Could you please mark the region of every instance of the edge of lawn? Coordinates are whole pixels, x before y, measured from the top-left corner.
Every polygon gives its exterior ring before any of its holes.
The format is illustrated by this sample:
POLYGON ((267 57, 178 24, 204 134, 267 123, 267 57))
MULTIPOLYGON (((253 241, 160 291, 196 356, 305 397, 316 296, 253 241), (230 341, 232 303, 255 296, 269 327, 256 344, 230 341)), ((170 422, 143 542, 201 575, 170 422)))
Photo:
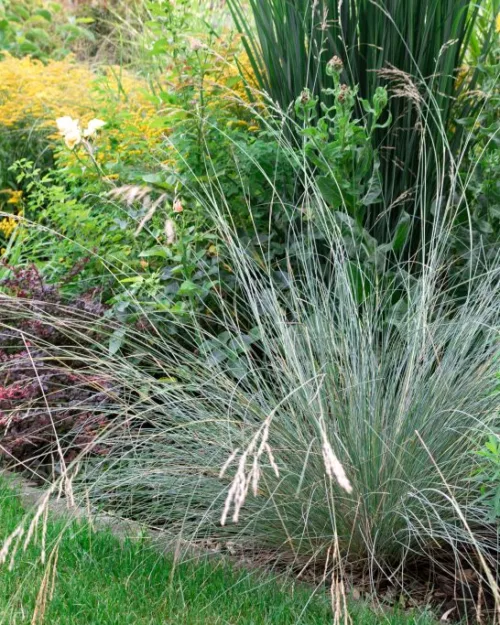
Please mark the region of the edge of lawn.
MULTIPOLYGON (((11 560, 15 543, 0 570, 0 624, 49 623, 60 625, 157 625, 213 625, 222 624, 264 625, 319 624, 333 622, 331 599, 325 587, 319 588, 296 582, 287 576, 277 576, 265 571, 237 566, 227 558, 192 550, 180 559, 153 540, 137 523, 124 521, 107 515, 98 515, 95 524, 86 519, 86 511, 67 514, 65 504, 61 502, 50 510, 45 529, 40 526, 25 550, 23 540, 11 560), (44 564, 40 559, 44 541, 46 546, 44 564)), ((6 538, 23 522, 28 523, 33 516, 32 510, 44 492, 28 484, 23 478, 0 471, 0 549, 6 538)), ((429 613, 407 613, 393 608, 375 611, 365 603, 349 601, 349 614, 353 625, 377 625, 384 622, 393 625, 430 625, 435 622, 429 613)))

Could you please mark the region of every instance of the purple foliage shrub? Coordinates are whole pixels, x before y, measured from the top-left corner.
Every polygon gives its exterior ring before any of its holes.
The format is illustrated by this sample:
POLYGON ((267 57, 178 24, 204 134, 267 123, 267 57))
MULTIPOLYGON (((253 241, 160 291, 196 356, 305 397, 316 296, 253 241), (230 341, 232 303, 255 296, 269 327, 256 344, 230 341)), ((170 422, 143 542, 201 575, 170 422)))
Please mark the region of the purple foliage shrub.
POLYGON ((99 293, 95 290, 69 299, 62 294, 60 285, 48 284, 35 266, 10 268, 9 276, 0 283, 0 459, 11 465, 37 467, 57 471, 61 464, 72 460, 83 450, 96 454, 105 454, 107 450, 104 444, 96 444, 96 438, 110 423, 110 381, 103 375, 98 375, 89 368, 88 354, 103 329, 105 308, 98 300, 99 293))

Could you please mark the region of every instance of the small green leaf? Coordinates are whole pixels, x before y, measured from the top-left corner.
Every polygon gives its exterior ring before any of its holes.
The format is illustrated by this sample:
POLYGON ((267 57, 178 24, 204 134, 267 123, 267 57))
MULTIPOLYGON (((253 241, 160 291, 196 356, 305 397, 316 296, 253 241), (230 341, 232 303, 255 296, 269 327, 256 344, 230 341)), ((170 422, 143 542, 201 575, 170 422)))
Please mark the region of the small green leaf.
POLYGON ((168 248, 160 246, 155 246, 147 250, 142 251, 139 255, 140 258, 151 257, 170 258, 171 256, 170 250, 168 248))
POLYGON ((408 235, 410 230, 411 224, 411 218, 409 214, 403 211, 401 215, 392 240, 392 247, 395 252, 398 252, 402 250, 406 244, 408 240, 408 235))
POLYGON ((44 9, 39 9, 34 12, 34 15, 37 15, 43 17, 46 21, 51 22, 52 20, 52 16, 50 12, 48 10, 44 9))
POLYGON ((180 285, 178 293, 180 295, 191 295, 195 293, 199 290, 198 286, 193 282, 189 280, 186 280, 180 285))
POLYGON ((116 354, 121 348, 123 344, 126 334, 126 328, 121 327, 114 331, 110 338, 109 343, 109 355, 112 356, 116 354))

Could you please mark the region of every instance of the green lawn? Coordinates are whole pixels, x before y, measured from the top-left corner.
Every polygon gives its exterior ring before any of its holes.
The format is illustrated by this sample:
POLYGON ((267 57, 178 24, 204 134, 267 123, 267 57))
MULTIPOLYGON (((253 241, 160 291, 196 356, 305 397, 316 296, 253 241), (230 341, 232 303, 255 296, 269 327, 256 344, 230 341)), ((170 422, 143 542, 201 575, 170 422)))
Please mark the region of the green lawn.
MULTIPOLYGON (((227 625, 254 625, 327 624, 333 622, 328 597, 302 587, 298 589, 261 574, 232 570, 227 564, 205 559, 174 565, 171 558, 160 555, 143 541, 126 540, 124 544, 107 532, 95 532, 87 524, 73 523, 61 538, 53 599, 47 603, 43 622, 52 625, 227 625)), ((39 562, 40 545, 33 544, 24 552, 18 551, 12 571, 8 570, 9 558, 0 571, 0 623, 7 625, 30 624, 41 585, 48 568, 39 562)), ((24 511, 18 498, 5 481, 0 481, 0 546, 23 517, 24 511)), ((408 625, 417 621, 423 625, 429 625, 430 619, 393 614, 383 618, 362 607, 357 607, 352 614, 354 625, 375 625, 382 622, 397 625, 408 625)), ((66 524, 61 520, 49 520, 46 545, 55 544, 66 524)))

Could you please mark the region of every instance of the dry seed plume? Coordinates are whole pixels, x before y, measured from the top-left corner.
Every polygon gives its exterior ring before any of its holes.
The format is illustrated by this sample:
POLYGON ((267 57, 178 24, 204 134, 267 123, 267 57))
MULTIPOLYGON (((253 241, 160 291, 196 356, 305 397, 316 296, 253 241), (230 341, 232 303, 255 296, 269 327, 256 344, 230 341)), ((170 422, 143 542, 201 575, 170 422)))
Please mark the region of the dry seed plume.
POLYGON ((150 186, 130 185, 123 185, 112 190, 107 194, 111 197, 125 202, 127 206, 131 206, 135 203, 140 203, 143 209, 148 210, 142 218, 134 234, 137 236, 148 222, 152 219, 156 211, 167 200, 167 193, 162 193, 153 201, 150 194, 152 190, 150 186))
POLYGON ((353 489, 342 465, 338 459, 329 441, 327 436, 323 418, 320 418, 320 427, 322 443, 322 452, 326 473, 331 480, 336 480, 340 487, 344 489, 347 493, 352 493, 353 489))
MULTIPOLYGON (((258 493, 258 486, 261 474, 261 461, 263 454, 267 455, 268 461, 273 470, 276 477, 280 476, 279 468, 275 460, 269 441, 269 431, 272 420, 277 410, 297 389, 295 389, 274 408, 257 431, 238 461, 236 473, 229 488, 221 518, 221 525, 224 526, 232 506, 233 514, 232 519, 234 523, 238 522, 241 509, 251 487, 255 497, 258 493), (250 464, 250 471, 246 468, 250 464)), ((322 412, 319 419, 319 425, 321 434, 322 452, 326 473, 331 480, 335 479, 341 488, 352 494, 353 488, 328 439, 322 412)), ((218 477, 222 478, 231 464, 237 456, 239 449, 235 449, 224 464, 218 477)))
MULTIPOLYGON (((255 497, 258 492, 258 485, 261 474, 260 463, 262 456, 266 453, 270 464, 276 476, 279 477, 279 470, 268 442, 270 424, 274 413, 271 413, 264 422, 252 439, 246 450, 242 454, 239 461, 237 470, 230 487, 227 495, 223 512, 221 518, 221 525, 225 525, 231 508, 233 505, 233 514, 232 519, 234 523, 238 522, 241 509, 246 499, 250 486, 252 487, 252 491, 255 497), (251 460, 251 468, 247 473, 247 465, 251 460)), ((230 456, 221 470, 220 477, 223 477, 227 469, 235 458, 239 450, 237 448, 230 456)))

